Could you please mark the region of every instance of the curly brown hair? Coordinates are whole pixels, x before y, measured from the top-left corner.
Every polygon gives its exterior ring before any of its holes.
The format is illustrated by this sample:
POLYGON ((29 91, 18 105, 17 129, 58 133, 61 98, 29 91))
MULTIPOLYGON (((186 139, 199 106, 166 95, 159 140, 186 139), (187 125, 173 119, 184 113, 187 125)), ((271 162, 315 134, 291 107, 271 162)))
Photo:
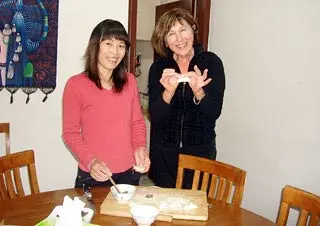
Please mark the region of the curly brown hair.
POLYGON ((180 8, 175 8, 173 9, 168 11, 161 16, 157 22, 154 29, 151 40, 151 43, 153 47, 158 54, 163 57, 167 57, 169 49, 166 47, 166 43, 165 42, 166 36, 172 27, 178 22, 182 25, 183 21, 187 22, 192 28, 194 32, 194 43, 199 43, 198 30, 199 27, 197 22, 193 17, 187 10, 180 8))

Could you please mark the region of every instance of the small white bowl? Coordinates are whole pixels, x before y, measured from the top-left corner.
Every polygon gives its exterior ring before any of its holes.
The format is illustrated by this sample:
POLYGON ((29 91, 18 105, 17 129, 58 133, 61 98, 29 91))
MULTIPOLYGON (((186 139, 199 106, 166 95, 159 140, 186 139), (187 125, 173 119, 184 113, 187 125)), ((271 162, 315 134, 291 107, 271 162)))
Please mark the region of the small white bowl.
POLYGON ((160 212, 159 209, 153 206, 149 205, 136 205, 132 207, 131 206, 130 212, 135 222, 140 226, 149 226, 153 223, 160 212))
POLYGON ((117 184, 117 186, 121 192, 122 193, 118 193, 115 187, 113 185, 110 189, 113 197, 120 203, 127 203, 133 196, 135 194, 136 188, 135 186, 127 184, 117 184))
POLYGON ((82 217, 83 221, 83 222, 88 224, 90 223, 93 216, 94 212, 92 209, 88 208, 84 208, 83 210, 84 216, 82 217))

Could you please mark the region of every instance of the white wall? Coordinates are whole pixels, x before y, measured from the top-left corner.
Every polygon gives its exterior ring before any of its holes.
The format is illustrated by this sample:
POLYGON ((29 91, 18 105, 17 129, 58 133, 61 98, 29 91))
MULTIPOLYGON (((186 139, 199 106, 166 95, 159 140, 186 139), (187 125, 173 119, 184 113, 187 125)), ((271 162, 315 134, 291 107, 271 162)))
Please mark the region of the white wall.
POLYGON ((236 0, 212 0, 209 41, 209 49, 217 53, 223 59, 226 75, 226 87, 223 111, 217 126, 218 159, 235 165, 247 170, 243 207, 260 214, 272 220, 276 219, 281 192, 284 185, 290 184, 320 195, 320 138, 320 93, 319 89, 320 79, 319 61, 320 57, 320 1, 314 0, 236 0))
POLYGON ((140 75, 137 77, 136 77, 138 85, 139 91, 145 93, 149 92, 148 91, 148 81, 149 71, 150 67, 153 62, 154 51, 150 41, 142 40, 137 40, 136 43, 136 51, 142 54, 140 70, 140 75))
POLYGON ((156 6, 161 4, 160 0, 138 0, 137 3, 137 29, 136 38, 139 40, 148 40, 150 41, 155 23, 155 12, 156 6))
POLYGON ((14 152, 30 148, 35 149, 37 172, 41 191, 72 187, 74 184, 77 166, 76 162, 65 147, 61 138, 61 129, 62 125, 61 114, 61 102, 63 89, 67 79, 74 74, 80 73, 83 69, 83 63, 82 58, 92 30, 97 23, 108 18, 119 20, 126 28, 128 25, 128 0, 118 0, 111 5, 110 1, 100 0, 96 0, 90 4, 86 1, 70 1, 60 0, 59 10, 58 49, 57 84, 56 90, 48 96, 48 100, 44 103, 42 101, 44 95, 39 91, 31 95, 31 99, 29 103, 25 104, 26 96, 20 89, 14 96, 14 103, 9 105, 10 95, 5 89, 0 92, 0 101, 1 107, 0 122, 10 122, 11 130, 11 150, 14 152))

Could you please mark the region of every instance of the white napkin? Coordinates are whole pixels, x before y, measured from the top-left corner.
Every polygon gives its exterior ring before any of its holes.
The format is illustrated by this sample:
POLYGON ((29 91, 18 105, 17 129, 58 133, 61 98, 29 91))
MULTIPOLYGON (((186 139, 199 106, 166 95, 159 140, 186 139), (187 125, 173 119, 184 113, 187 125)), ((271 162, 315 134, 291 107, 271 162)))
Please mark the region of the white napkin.
POLYGON ((56 226, 83 226, 83 221, 81 214, 82 210, 84 209, 85 203, 81 201, 78 197, 75 197, 73 201, 69 196, 65 195, 62 207, 58 212, 59 218, 55 225, 56 226))

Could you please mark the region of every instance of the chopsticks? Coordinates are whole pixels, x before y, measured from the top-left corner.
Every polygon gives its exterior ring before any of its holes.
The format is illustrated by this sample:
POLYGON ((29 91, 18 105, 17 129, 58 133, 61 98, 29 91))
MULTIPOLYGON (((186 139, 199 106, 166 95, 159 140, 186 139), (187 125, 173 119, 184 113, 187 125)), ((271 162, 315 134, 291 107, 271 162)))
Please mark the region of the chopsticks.
POLYGON ((115 182, 112 178, 112 177, 109 176, 102 171, 100 169, 100 173, 101 172, 106 175, 107 175, 109 179, 119 194, 122 193, 118 187, 115 182))
POLYGON ((109 177, 109 179, 119 194, 122 193, 118 187, 115 182, 112 178, 113 177, 109 177))

